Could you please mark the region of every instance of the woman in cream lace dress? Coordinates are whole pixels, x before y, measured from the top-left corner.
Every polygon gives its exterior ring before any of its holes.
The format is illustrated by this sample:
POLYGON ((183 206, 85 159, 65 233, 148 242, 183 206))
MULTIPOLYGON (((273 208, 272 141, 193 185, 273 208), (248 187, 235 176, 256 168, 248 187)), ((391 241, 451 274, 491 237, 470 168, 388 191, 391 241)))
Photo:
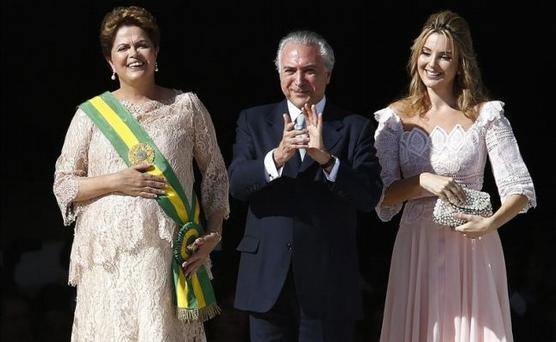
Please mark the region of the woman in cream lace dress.
POLYGON ((463 18, 452 12, 446 11, 431 15, 413 46, 409 67, 412 79, 408 96, 375 113, 379 125, 375 134, 375 145, 382 168, 382 176, 385 188, 383 199, 376 208, 380 219, 387 221, 397 214, 405 204, 393 252, 381 334, 381 342, 449 342, 512 341, 509 301, 503 252, 497 229, 517 214, 535 206, 535 194, 532 181, 521 156, 509 122, 504 113, 504 104, 499 101, 486 101, 468 27, 463 18), (479 190, 483 187, 484 168, 488 157, 491 163, 502 205, 490 218, 460 214, 467 223, 453 229, 433 223, 432 213, 437 198, 456 203, 464 199, 463 186, 479 190))
MULTIPOLYGON (((147 166, 128 167, 107 139, 83 111, 79 109, 71 122, 61 154, 56 164, 54 191, 66 225, 76 221, 68 283, 77 286, 77 302, 72 333, 72 341, 205 341, 203 323, 185 323, 178 320, 173 299, 173 285, 171 273, 172 247, 178 227, 162 210, 154 198, 165 193, 166 184, 164 179, 146 174, 147 166)), ((118 77, 120 86, 113 94, 141 124, 170 164, 187 194, 191 194, 194 181, 193 158, 202 172, 201 201, 207 220, 207 234, 202 239, 188 271, 193 271, 202 264, 209 262, 208 255, 218 242, 223 219, 228 215, 228 179, 209 114, 195 94, 162 88, 154 83, 159 37, 155 19, 143 8, 133 7, 117 8, 106 16, 101 27, 101 40, 103 52, 113 71, 113 80, 118 77)))

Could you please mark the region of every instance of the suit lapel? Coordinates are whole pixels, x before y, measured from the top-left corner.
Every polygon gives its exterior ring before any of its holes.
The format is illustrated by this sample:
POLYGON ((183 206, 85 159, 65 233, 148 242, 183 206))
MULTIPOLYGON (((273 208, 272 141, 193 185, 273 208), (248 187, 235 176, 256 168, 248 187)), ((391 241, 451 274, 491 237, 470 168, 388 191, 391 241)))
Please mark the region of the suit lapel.
POLYGON ((267 113, 266 121, 269 126, 269 130, 270 136, 272 142, 275 147, 280 143, 282 137, 283 127, 283 121, 282 114, 288 112, 286 101, 283 101, 276 104, 272 110, 267 113))

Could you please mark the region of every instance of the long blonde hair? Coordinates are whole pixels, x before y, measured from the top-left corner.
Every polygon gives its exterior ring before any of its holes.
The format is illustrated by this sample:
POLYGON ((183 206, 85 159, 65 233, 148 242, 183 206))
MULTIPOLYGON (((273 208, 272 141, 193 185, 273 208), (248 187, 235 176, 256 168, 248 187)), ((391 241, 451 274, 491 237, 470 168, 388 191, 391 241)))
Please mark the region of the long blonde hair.
POLYGON ((465 19, 451 11, 443 11, 430 15, 419 35, 415 40, 411 48, 411 54, 408 65, 408 71, 411 78, 408 95, 404 98, 397 102, 397 108, 401 114, 411 116, 416 114, 423 115, 430 109, 431 105, 427 90, 418 73, 418 60, 427 39, 432 33, 438 33, 443 35, 450 41, 454 51, 453 57, 457 60, 458 68, 454 84, 454 94, 456 95, 458 108, 468 117, 475 118, 478 111, 478 105, 488 100, 487 92, 483 85, 480 71, 473 47, 470 29, 465 19))

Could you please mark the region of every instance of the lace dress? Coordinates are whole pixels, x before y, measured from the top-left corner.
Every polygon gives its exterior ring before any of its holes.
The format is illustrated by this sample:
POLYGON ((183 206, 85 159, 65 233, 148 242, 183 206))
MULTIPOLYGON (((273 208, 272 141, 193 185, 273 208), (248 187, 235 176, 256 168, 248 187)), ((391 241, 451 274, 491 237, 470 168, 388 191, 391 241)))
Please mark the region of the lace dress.
MULTIPOLYGON (((504 257, 498 233, 494 232, 473 240, 432 221, 432 213, 436 196, 406 201, 393 251, 381 336, 381 342, 450 342, 513 341, 504 257)), ((484 104, 477 119, 469 129, 465 130, 458 124, 450 133, 437 126, 429 135, 418 127, 405 132, 399 118, 389 107, 374 113, 379 125, 375 134, 375 145, 382 168, 382 177, 385 188, 398 179, 411 177, 426 172, 452 177, 472 189, 482 189, 485 163, 489 157, 502 203, 511 194, 522 194, 528 198, 528 205, 522 212, 537 205, 532 181, 521 156, 509 122, 503 114, 503 102, 493 101, 484 104)), ((388 221, 401 210, 402 204, 390 207, 379 204, 376 209, 381 220, 388 221)))
MULTIPOLYGON (((77 301, 72 332, 72 341, 205 341, 203 323, 185 324, 177 319, 173 296, 173 284, 171 275, 172 245, 178 227, 162 210, 155 200, 115 194, 106 195, 86 202, 72 203, 78 191, 78 179, 114 173, 127 167, 110 143, 83 111, 78 109, 69 127, 61 154, 57 161, 53 188, 66 225, 76 221, 69 273, 69 284, 77 286, 77 301)), ((202 173, 201 202, 206 215, 228 215, 228 178, 209 114, 195 94, 176 91, 176 95, 164 102, 152 101, 139 105, 122 102, 143 126, 173 168, 186 194, 191 194, 194 181, 193 157, 202 173)))

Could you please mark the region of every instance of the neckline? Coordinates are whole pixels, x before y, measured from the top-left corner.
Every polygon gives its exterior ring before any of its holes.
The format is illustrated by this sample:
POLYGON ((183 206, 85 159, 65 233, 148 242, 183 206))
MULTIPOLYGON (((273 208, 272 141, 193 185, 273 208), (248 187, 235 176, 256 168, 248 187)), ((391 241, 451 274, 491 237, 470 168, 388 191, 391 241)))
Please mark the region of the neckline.
POLYGON ((466 129, 459 123, 456 124, 448 131, 441 127, 442 126, 437 125, 429 132, 418 126, 415 126, 408 130, 403 129, 403 134, 409 134, 414 131, 418 131, 425 135, 429 137, 433 137, 432 136, 437 130, 442 132, 445 136, 449 136, 453 134, 457 129, 461 130, 464 134, 465 135, 474 128, 476 121, 466 129))
POLYGON ((151 112, 160 108, 167 105, 170 105, 176 102, 178 96, 183 93, 177 89, 173 89, 173 94, 167 98, 161 99, 150 99, 144 102, 140 103, 134 103, 128 100, 124 99, 118 100, 122 105, 132 112, 141 113, 146 113, 151 112))
POLYGON ((130 101, 126 99, 117 99, 113 93, 112 94, 120 103, 124 104, 129 107, 144 107, 153 104, 157 105, 161 105, 170 104, 174 102, 176 98, 176 97, 182 92, 176 89, 172 89, 173 93, 168 97, 163 99, 149 99, 146 101, 141 103, 137 103, 130 101))
POLYGON ((415 126, 410 129, 406 130, 400 117, 391 107, 387 107, 394 115, 397 119, 403 134, 408 134, 415 130, 419 130, 423 134, 429 137, 431 137, 436 130, 440 130, 447 136, 451 135, 459 127, 465 135, 472 130, 480 122, 484 112, 485 112, 487 107, 492 103, 497 101, 487 101, 482 105, 476 118, 470 126, 466 129, 459 123, 456 124, 448 131, 438 125, 434 126, 432 130, 429 132, 419 126, 415 126))

